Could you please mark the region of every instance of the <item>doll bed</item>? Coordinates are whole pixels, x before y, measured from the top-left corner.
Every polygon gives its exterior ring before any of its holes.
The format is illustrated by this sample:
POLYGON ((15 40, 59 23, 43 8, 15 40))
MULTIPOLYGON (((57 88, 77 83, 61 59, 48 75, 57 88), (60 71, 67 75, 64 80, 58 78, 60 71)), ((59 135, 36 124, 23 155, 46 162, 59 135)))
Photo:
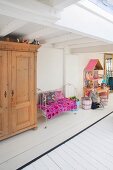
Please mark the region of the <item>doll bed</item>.
POLYGON ((58 90, 50 91, 42 92, 41 89, 38 95, 39 102, 38 102, 37 106, 39 110, 41 110, 43 115, 46 119, 46 126, 47 124, 47 120, 50 119, 51 119, 64 112, 71 111, 73 111, 77 109, 77 105, 75 100, 68 98, 64 96, 63 90, 58 90))
POLYGON ((76 109, 76 102, 70 99, 63 97, 65 98, 58 99, 58 100, 51 103, 44 105, 46 104, 42 104, 40 108, 41 108, 41 110, 46 114, 44 115, 48 118, 46 119, 51 119, 51 118, 56 116, 57 115, 63 113, 61 112, 71 111, 76 109))

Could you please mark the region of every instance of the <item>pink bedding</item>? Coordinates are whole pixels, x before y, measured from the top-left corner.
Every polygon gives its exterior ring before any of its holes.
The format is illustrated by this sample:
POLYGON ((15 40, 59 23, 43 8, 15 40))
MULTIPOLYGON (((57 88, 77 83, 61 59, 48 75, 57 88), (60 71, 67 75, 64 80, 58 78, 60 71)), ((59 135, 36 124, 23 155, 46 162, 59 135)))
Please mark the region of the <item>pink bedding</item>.
MULTIPOLYGON (((50 119, 55 116, 63 112, 75 110, 77 107, 76 102, 74 100, 67 98, 64 98, 60 99, 56 101, 49 104, 43 105, 45 104, 40 105, 40 107, 44 112, 47 118, 50 119)), ((38 106, 39 108, 39 105, 38 106)))

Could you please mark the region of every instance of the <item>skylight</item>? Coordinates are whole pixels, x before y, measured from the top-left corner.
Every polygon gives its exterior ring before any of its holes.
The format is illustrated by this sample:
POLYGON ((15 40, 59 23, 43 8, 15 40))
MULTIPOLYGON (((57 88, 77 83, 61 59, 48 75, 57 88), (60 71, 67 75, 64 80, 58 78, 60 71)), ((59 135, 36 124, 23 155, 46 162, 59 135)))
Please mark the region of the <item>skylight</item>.
POLYGON ((112 22, 113 22, 113 0, 81 0, 77 3, 80 5, 95 13, 100 16, 112 22))
POLYGON ((106 11, 113 14, 113 0, 88 0, 90 1, 97 5, 106 11))

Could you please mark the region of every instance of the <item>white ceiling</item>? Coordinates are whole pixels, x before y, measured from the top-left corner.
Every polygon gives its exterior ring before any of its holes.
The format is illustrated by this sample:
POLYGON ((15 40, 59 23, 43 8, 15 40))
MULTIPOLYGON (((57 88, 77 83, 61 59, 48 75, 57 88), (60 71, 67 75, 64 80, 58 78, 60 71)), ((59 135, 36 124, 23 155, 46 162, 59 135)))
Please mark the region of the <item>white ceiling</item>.
POLYGON ((48 5, 53 6, 52 0, 35 0, 38 1, 44 4, 48 5))
POLYGON ((0 32, 3 28, 4 29, 5 26, 14 20, 14 18, 8 17, 7 15, 7 17, 3 15, 0 15, 0 32))
POLYGON ((31 41, 33 41, 33 39, 39 40, 42 44, 56 48, 67 48, 65 47, 77 49, 79 48, 95 46, 102 45, 106 45, 109 43, 99 39, 90 37, 84 34, 79 33, 59 26, 59 27, 54 24, 59 18, 60 17, 59 12, 61 10, 65 7, 72 4, 77 2, 79 0, 28 0, 23 2, 23 0, 18 1, 16 0, 0 0, 0 36, 2 37, 10 35, 17 35, 17 38, 22 37, 31 41))

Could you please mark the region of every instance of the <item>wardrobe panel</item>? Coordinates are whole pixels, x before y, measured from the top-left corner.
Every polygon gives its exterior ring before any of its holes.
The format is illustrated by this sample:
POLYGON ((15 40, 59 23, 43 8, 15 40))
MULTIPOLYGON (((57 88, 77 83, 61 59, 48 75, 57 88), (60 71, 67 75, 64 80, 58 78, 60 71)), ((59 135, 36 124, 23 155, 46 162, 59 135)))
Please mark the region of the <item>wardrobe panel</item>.
POLYGON ((2 75, 1 77, 2 69, 2 56, 0 56, 0 108, 2 105, 1 101, 2 103, 1 94, 1 87, 2 89, 1 81, 2 75))
POLYGON ((12 74, 11 72, 12 78, 12 116, 13 122, 12 126, 13 132, 20 130, 31 125, 35 124, 35 118, 36 114, 35 105, 35 73, 34 75, 35 69, 35 65, 34 61, 35 61, 34 53, 30 52, 12 52, 12 74))
POLYGON ((29 101, 29 90, 28 92, 29 88, 29 57, 25 57, 19 56, 18 58, 17 56, 16 64, 17 68, 16 79, 17 77, 16 82, 17 80, 16 84, 17 100, 17 102, 16 100, 17 104, 27 101, 29 101))
POLYGON ((1 115, 2 112, 0 110, 0 134, 2 134, 2 122, 3 118, 2 117, 2 113, 1 115))
POLYGON ((7 69, 7 52, 5 51, 0 51, 0 137, 1 137, 7 134, 8 132, 8 109, 7 111, 8 105, 8 88, 7 90, 8 84, 7 69))

